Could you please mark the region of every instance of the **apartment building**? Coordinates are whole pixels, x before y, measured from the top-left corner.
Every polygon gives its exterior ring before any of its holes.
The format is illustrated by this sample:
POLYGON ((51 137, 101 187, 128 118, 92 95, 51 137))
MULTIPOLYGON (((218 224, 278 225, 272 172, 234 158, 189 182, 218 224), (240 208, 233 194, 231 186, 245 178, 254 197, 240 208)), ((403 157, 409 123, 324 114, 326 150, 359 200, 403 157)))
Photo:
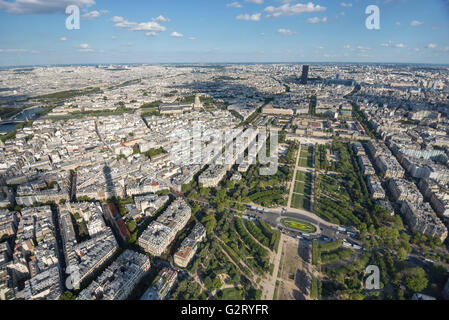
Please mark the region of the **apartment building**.
POLYGON ((216 187, 226 174, 226 170, 225 166, 221 165, 210 165, 200 176, 198 180, 199 183, 204 187, 216 187))
POLYGON ((428 236, 439 238, 442 242, 446 239, 448 234, 448 230, 442 222, 436 215, 428 203, 412 203, 407 201, 403 201, 401 209, 401 212, 404 216, 407 223, 413 230, 428 236))
POLYGON ((192 230, 190 234, 183 240, 180 246, 177 251, 174 255, 174 262, 179 266, 183 268, 187 267, 187 266, 197 251, 198 243, 202 241, 206 235, 206 231, 203 225, 198 222, 192 230))
POLYGON ((159 256, 164 252, 175 237, 177 233, 185 227, 191 216, 191 208, 180 198, 172 203, 158 218, 157 220, 152 222, 139 238, 138 241, 139 245, 147 252, 155 256, 159 256))
POLYGON ((134 288, 150 268, 150 261, 148 257, 144 255, 127 249, 95 280, 85 289, 81 291, 77 299, 78 300, 124 300, 128 298, 134 288))
POLYGON ((408 201, 414 203, 423 203, 423 197, 414 183, 403 179, 391 179, 388 184, 389 191, 390 191, 395 201, 399 202, 400 201, 408 201))
POLYGON ((376 165, 380 172, 386 179, 395 178, 400 178, 404 177, 404 170, 396 159, 393 155, 387 157, 385 156, 380 156, 375 159, 375 161, 376 165))
POLYGON ((173 286, 176 281, 178 273, 174 270, 166 267, 161 270, 161 271, 158 275, 149 289, 143 295, 140 300, 164 300, 168 295, 173 286))
POLYGON ((371 194, 375 200, 381 199, 385 199, 385 192, 383 188, 382 187, 380 179, 376 176, 374 175, 372 176, 368 176, 366 177, 368 188, 371 194))

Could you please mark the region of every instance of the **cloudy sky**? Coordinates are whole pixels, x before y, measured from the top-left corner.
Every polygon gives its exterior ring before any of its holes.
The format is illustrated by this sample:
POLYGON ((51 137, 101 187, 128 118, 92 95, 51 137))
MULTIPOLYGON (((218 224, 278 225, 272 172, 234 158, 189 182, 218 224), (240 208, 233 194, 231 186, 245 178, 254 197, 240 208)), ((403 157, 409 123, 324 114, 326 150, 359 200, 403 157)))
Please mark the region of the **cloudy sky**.
POLYGON ((405 62, 449 64, 449 0, 322 0, 304 1, 282 0, 64 0, 0 0, 0 66, 17 65, 94 63, 216 62, 405 62), (377 5, 380 10, 380 30, 368 30, 365 26, 366 15, 365 10, 368 5, 377 5), (80 7, 80 30, 70 30, 66 28, 66 8, 69 4, 80 7))

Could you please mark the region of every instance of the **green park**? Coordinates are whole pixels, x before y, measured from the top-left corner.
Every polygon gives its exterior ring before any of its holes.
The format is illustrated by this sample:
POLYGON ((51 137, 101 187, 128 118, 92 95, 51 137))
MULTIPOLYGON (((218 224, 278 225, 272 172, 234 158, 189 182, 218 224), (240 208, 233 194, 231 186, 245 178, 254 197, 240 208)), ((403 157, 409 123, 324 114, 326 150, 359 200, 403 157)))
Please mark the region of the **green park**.
POLYGON ((283 218, 285 219, 281 219, 281 224, 287 228, 302 232, 311 234, 316 232, 317 228, 313 225, 310 223, 291 218, 283 218))

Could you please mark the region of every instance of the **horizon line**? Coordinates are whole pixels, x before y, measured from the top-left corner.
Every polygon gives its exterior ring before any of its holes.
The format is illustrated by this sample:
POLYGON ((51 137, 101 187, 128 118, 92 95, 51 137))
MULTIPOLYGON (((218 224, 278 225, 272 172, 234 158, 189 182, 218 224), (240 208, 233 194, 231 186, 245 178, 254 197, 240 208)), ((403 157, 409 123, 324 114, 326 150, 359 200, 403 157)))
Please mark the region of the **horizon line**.
POLYGON ((274 61, 256 62, 247 62, 241 61, 243 62, 112 62, 90 63, 70 63, 48 64, 15 65, 6 65, 0 66, 0 69, 29 67, 47 67, 70 66, 89 66, 112 65, 183 65, 199 65, 197 66, 206 65, 222 65, 245 64, 290 64, 356 64, 363 64, 368 65, 372 64, 383 65, 417 65, 438 66, 449 67, 449 63, 412 62, 353 62, 331 61, 324 61, 320 62, 314 61, 300 61, 278 62, 274 61))

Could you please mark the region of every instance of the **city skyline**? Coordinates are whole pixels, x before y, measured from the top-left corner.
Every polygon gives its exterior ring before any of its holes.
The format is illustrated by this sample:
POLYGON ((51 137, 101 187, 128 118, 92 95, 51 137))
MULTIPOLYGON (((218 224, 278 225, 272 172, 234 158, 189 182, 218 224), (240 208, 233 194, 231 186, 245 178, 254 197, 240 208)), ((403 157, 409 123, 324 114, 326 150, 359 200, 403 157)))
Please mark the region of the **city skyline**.
POLYGON ((447 38, 449 11, 449 1, 360 1, 335 2, 322 0, 313 2, 253 0, 208 2, 199 0, 194 3, 180 1, 160 2, 114 2, 86 0, 64 1, 0 1, 0 29, 3 33, 0 42, 0 66, 123 63, 203 63, 274 62, 285 63, 289 62, 396 63, 418 63, 449 64, 449 42, 447 38), (75 4, 81 8, 80 30, 68 30, 65 25, 66 20, 65 7, 75 4), (380 30, 369 30, 364 26, 368 15, 364 12, 368 5, 377 5, 380 10, 380 30))

